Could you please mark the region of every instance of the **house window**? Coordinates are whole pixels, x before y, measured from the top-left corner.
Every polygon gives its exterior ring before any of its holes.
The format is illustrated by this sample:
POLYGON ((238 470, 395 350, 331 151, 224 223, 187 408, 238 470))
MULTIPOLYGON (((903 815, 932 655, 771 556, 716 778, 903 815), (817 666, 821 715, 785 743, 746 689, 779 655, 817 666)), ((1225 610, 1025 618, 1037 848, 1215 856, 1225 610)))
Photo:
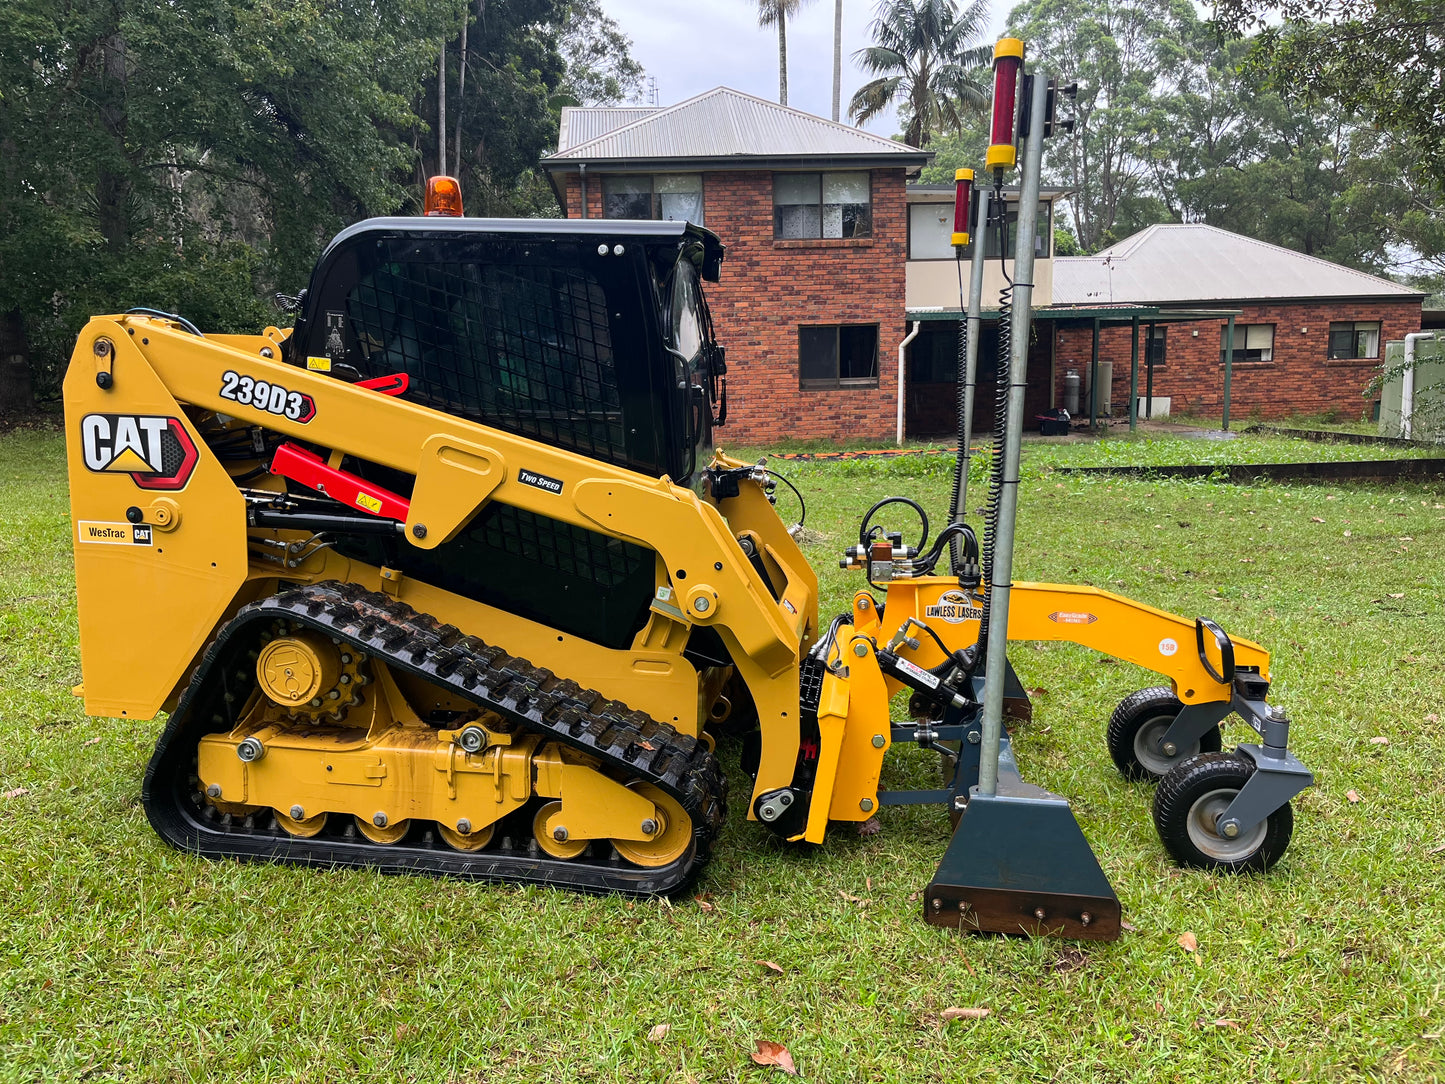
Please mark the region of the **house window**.
POLYGON ((953 219, 953 203, 912 203, 908 205, 909 217, 909 246, 908 259, 913 260, 935 260, 956 258, 951 242, 953 219))
POLYGON ((774 211, 775 239, 863 238, 871 235, 870 175, 867 171, 828 173, 782 173, 774 175, 774 211))
POLYGON ((859 325, 799 326, 799 375, 801 388, 876 387, 878 383, 878 324, 859 325))
MULTIPOLYGON (((1051 202, 1041 202, 1038 208, 1035 231, 1034 255, 1036 259, 1048 259, 1051 253, 1052 230, 1051 225, 1051 202)), ((985 244, 985 258, 999 258, 1000 231, 998 226, 997 205, 991 202, 985 244)), ((1007 208, 1004 230, 1005 256, 1012 259, 1016 249, 1018 224, 1018 210, 1016 204, 1007 208)))
MULTIPOLYGON (((955 251, 951 244, 954 204, 950 203, 915 203, 909 205, 909 260, 955 259, 955 251)), ((1034 245, 1036 259, 1048 259, 1051 254, 1051 201, 1044 201, 1039 204, 1034 245)), ((999 256, 1000 242, 997 214, 991 209, 985 247, 985 257, 996 260, 999 256)), ((1013 259, 1017 235, 1017 205, 1007 210, 1004 241, 1006 258, 1013 259)), ((970 259, 972 255, 972 243, 963 248, 963 258, 970 259)), ((970 229, 975 227, 971 220, 970 229)))
MULTIPOLYGON (((1149 337, 1147 344, 1146 357, 1146 365, 1157 368, 1165 365, 1167 350, 1167 327, 1156 326, 1149 337)), ((1236 335, 1236 348, 1239 344, 1238 334, 1236 335)))
POLYGON ((1328 359, 1374 359, 1379 357, 1380 322, 1351 322, 1330 322, 1329 329, 1328 359))
MULTIPOLYGON (((1236 325, 1234 329, 1234 347, 1233 362, 1272 362, 1274 325, 1260 324, 1258 325, 1236 325)), ((1228 325, 1221 325, 1221 363, 1225 363, 1228 344, 1228 325)))
POLYGON ((603 217, 611 219, 641 219, 684 220, 703 225, 703 202, 702 179, 701 174, 661 174, 657 175, 604 175, 602 179, 603 191, 603 217))

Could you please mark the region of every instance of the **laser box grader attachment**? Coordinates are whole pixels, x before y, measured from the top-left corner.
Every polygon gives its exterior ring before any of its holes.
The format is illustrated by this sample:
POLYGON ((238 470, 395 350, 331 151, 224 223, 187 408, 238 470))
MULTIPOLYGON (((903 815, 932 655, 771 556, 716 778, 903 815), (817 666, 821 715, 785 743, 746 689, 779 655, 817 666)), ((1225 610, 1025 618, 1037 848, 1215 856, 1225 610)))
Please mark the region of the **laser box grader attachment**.
MULTIPOLYGON (((864 822, 883 804, 928 800, 956 807, 978 782, 981 703, 990 679, 976 653, 986 591, 972 530, 952 522, 928 550, 864 522, 862 555, 844 556, 885 593, 860 589, 847 612, 820 622, 817 579, 774 507, 768 468, 711 452, 713 428, 726 418, 725 352, 713 336, 701 283, 718 279, 724 249, 709 231, 676 222, 490 220, 434 217, 367 220, 340 233, 318 262, 293 331, 207 335, 178 317, 144 311, 93 318, 81 333, 64 385, 86 712, 137 721, 168 713, 142 786, 146 815, 164 840, 196 855, 420 872, 639 895, 681 892, 704 868, 725 815, 727 782, 712 751, 715 727, 748 731, 746 816, 787 840, 822 843, 829 822, 864 822), (937 749, 952 769, 948 786, 919 794, 879 789, 884 757, 901 740, 937 749), (889 697, 910 690, 914 720, 890 722, 889 697), (948 544, 961 543, 962 570, 933 573, 948 544)), ((1268 655, 1247 641, 1091 588, 1017 583, 1006 627, 1011 639, 1072 639, 1161 672, 1171 684, 1126 700, 1110 729, 1116 759, 1129 775, 1163 775, 1175 794, 1165 843, 1183 862, 1227 868, 1269 865, 1288 842, 1288 798, 1246 807, 1260 777, 1247 760, 1220 756, 1217 723, 1233 707, 1267 715, 1268 655), (1214 824, 1226 806, 1242 828, 1229 837, 1214 824)), ((1057 929, 1047 883, 1013 892, 1025 920, 947 901, 948 925, 1011 932, 1057 929)), ((1092 926, 1060 915, 1062 930, 1104 937, 1117 930, 1118 903, 1100 873, 1092 926)))

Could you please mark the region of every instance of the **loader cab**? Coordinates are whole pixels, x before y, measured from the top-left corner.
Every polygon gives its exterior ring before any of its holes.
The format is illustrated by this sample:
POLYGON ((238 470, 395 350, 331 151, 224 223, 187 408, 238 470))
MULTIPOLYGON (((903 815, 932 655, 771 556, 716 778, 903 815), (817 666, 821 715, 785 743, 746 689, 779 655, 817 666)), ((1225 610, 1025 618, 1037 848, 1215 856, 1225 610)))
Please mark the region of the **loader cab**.
POLYGON ((724 413, 721 388, 722 353, 713 340, 700 280, 717 281, 724 247, 710 231, 682 222, 433 218, 386 218, 363 221, 339 234, 323 254, 313 274, 287 360, 353 381, 402 373, 409 377, 407 400, 613 464, 688 485, 705 464, 713 425, 724 413))

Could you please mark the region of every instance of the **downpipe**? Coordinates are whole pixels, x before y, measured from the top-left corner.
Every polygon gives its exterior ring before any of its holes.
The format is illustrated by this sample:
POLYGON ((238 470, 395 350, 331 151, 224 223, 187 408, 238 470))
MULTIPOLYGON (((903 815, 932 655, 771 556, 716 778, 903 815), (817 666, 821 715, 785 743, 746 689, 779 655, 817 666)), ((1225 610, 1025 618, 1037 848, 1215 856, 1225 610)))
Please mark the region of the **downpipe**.
POLYGON ((922 321, 914 320, 912 329, 900 343, 898 350, 898 378, 896 416, 896 444, 902 446, 904 439, 905 413, 906 357, 907 346, 920 334, 922 321))

